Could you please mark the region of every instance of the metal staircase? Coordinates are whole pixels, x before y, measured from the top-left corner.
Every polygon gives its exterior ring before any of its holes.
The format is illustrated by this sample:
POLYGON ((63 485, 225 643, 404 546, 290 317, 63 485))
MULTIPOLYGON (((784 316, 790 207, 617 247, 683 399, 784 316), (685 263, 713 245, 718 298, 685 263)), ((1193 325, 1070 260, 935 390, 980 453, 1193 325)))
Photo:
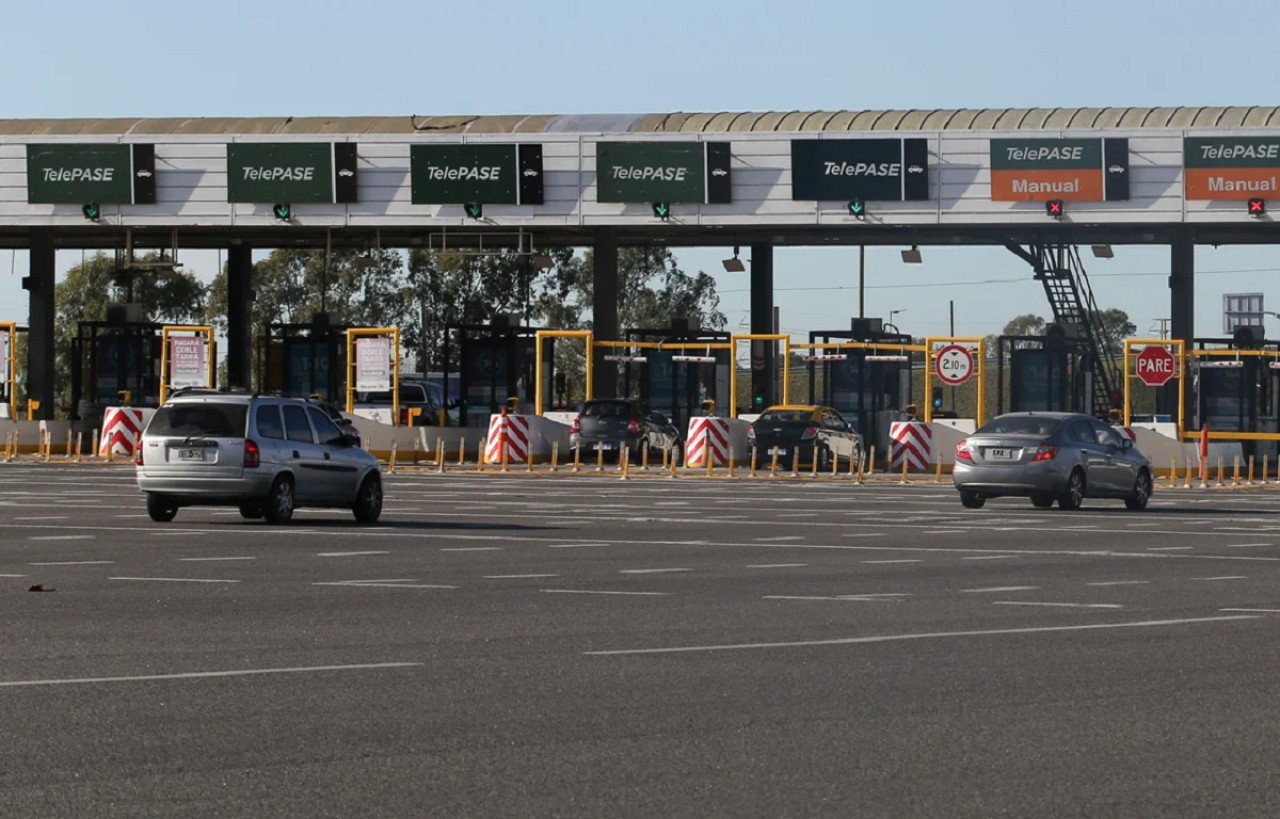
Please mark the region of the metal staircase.
POLYGON ((1042 283, 1053 313, 1054 321, 1087 347, 1092 379, 1093 407, 1096 412, 1113 407, 1112 394, 1120 383, 1118 360, 1107 337, 1077 246, 1059 243, 1022 247, 1008 244, 1009 249, 1032 265, 1035 279, 1042 283))

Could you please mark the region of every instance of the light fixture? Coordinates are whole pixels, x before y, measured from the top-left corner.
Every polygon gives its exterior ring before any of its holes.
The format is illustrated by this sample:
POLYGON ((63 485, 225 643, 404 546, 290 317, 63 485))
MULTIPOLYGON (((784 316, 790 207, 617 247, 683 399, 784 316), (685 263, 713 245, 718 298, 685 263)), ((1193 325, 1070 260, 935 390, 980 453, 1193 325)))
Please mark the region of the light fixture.
POLYGON ((1114 254, 1112 246, 1104 243, 1105 244, 1093 244, 1091 248, 1093 256, 1097 258, 1105 258, 1107 259, 1114 258, 1114 254))
POLYGON ((735 245, 734 250, 733 257, 722 261, 725 272, 738 273, 745 271, 745 264, 739 259, 740 247, 735 245))
POLYGON ((909 249, 901 251, 901 256, 904 263, 918 264, 922 263, 922 255, 919 249, 918 245, 914 245, 909 249))

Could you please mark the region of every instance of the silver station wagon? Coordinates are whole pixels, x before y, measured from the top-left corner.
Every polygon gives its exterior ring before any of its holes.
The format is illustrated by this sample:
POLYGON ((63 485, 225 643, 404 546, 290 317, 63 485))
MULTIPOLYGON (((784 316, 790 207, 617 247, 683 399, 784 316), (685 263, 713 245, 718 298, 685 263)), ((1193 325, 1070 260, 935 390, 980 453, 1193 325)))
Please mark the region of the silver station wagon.
POLYGON ((1122 498, 1129 510, 1145 509, 1152 492, 1152 474, 1149 460, 1138 451, 1133 442, 1099 419, 1083 414, 1029 412, 999 415, 957 445, 953 481, 964 507, 981 508, 987 499, 1003 496, 1029 497, 1036 507, 1051 507, 1056 501, 1062 510, 1077 510, 1084 498, 1122 498))
POLYGON ((242 516, 278 524, 289 522, 296 507, 349 507, 359 523, 375 523, 381 514, 383 500, 380 469, 375 457, 361 448, 359 437, 335 424, 315 401, 260 396, 233 390, 190 389, 177 391, 152 417, 136 450, 136 476, 139 488, 145 493, 148 513, 155 522, 171 522, 181 507, 201 505, 237 505, 242 516))

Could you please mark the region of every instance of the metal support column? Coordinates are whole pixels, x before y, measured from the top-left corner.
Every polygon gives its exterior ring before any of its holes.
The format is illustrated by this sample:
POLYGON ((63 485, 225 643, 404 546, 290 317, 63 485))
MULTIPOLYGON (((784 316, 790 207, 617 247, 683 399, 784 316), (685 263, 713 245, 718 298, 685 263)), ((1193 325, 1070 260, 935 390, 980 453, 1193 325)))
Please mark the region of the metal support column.
MULTIPOLYGON (((29 277, 23 284, 29 291, 29 331, 27 372, 28 384, 27 397, 40 402, 32 417, 37 420, 50 420, 54 418, 56 353, 55 346, 55 247, 52 230, 32 230, 29 258, 29 277)), ((25 417, 25 408, 19 407, 19 417, 25 417)))
MULTIPOLYGON (((750 296, 750 330, 752 334, 775 334, 774 321, 773 247, 769 242, 751 245, 750 296)), ((774 342, 753 341, 751 353, 751 395, 748 412, 756 413, 777 402, 778 398, 774 388, 774 342), (759 406, 753 399, 758 395, 764 395, 763 406, 759 406)))
MULTIPOLYGON (((593 323, 592 328, 595 339, 610 340, 619 340, 618 301, 618 247, 616 235, 612 231, 602 230, 596 233, 593 249, 593 323)), ((609 348, 601 347, 595 351, 593 396, 597 398, 615 398, 617 391, 617 364, 603 360, 609 348)))
MULTIPOLYGON (((1171 265, 1168 283, 1170 291, 1170 338, 1183 341, 1187 350, 1192 349, 1194 337, 1194 237, 1190 231, 1183 230, 1176 235, 1171 244, 1171 265)), ((1176 414, 1178 398, 1177 381, 1173 381, 1157 391, 1157 413, 1176 414)), ((1184 409, 1186 419, 1194 417, 1194 391, 1187 389, 1185 396, 1188 405, 1184 409)))
POLYGON ((237 245, 229 248, 228 265, 227 315, 228 319, 227 342, 227 377, 229 386, 248 389, 252 387, 252 304, 254 296, 252 288, 252 250, 249 246, 237 245))

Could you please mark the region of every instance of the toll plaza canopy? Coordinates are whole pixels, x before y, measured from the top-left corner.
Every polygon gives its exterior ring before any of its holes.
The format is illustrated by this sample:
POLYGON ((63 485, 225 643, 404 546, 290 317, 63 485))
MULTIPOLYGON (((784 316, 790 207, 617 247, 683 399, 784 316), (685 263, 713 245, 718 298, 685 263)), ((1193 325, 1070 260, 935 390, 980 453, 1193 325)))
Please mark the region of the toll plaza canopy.
POLYGON ((1246 203, 1274 195, 1280 173, 1280 107, 1167 107, 570 115, 0 120, 0 247, 30 247, 31 231, 52 228, 58 247, 119 247, 126 227, 135 245, 169 245, 177 228, 183 247, 224 247, 238 239, 263 248, 324 242, 365 244, 375 231, 385 246, 466 244, 483 235, 495 244, 519 242, 518 235, 534 232, 542 243, 590 244, 597 228, 612 229, 620 242, 661 240, 676 245, 748 243, 766 238, 771 244, 986 243, 1033 241, 1042 229, 1071 227, 1077 240, 1166 244, 1176 229, 1192 226, 1196 242, 1272 242, 1272 223, 1246 203))

